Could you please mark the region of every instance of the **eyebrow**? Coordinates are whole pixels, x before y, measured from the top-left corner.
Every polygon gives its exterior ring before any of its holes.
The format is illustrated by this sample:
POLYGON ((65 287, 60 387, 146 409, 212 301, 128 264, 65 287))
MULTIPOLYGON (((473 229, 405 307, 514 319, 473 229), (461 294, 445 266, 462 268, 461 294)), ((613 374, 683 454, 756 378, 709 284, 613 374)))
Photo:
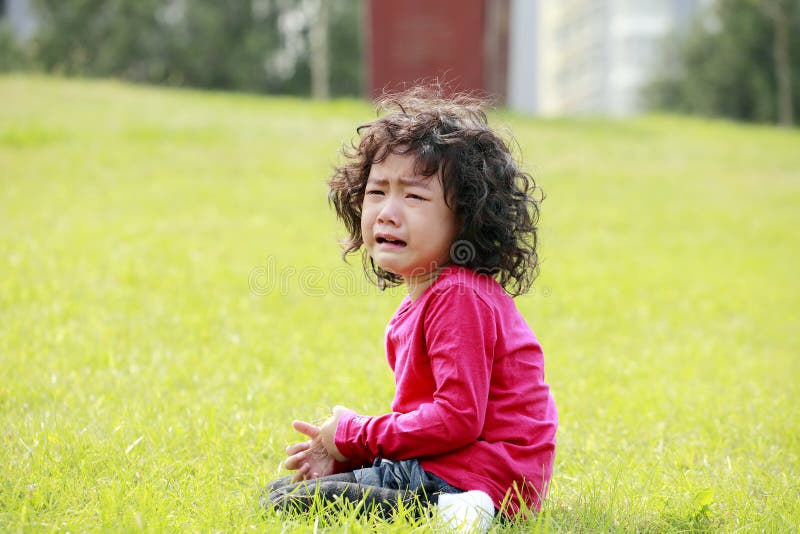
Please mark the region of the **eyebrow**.
MULTIPOLYGON (((429 177, 423 178, 400 177, 398 180, 401 185, 410 186, 417 186, 426 189, 430 189, 429 182, 430 182, 429 177)), ((378 178, 368 177, 368 183, 384 186, 390 183, 389 178, 377 177, 378 178)))

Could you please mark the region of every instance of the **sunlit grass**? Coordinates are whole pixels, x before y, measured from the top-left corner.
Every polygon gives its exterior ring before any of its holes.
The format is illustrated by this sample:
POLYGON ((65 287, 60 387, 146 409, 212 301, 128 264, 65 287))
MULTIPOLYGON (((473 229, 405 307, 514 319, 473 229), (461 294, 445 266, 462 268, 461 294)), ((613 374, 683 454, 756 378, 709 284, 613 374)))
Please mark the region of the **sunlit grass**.
MULTIPOLYGON (((278 474, 284 444, 299 438, 288 426, 293 417, 318 418, 337 402, 370 414, 386 411, 394 387, 381 349, 384 326, 402 296, 402 289, 381 295, 362 281, 358 259, 342 264, 336 242, 341 233, 327 204, 325 183, 338 148, 373 112, 367 104, 347 101, 331 103, 134 87, 114 83, 0 77, 0 401, 0 530, 305 531, 431 530, 431 520, 404 517, 391 524, 350 514, 290 517, 262 513, 257 504, 261 488, 278 474)), ((552 491, 541 516, 526 525, 497 524, 495 530, 794 531, 800 526, 799 366, 800 134, 765 128, 660 116, 629 120, 534 120, 503 114, 492 118, 516 132, 524 160, 546 191, 542 222, 542 273, 533 292, 516 300, 545 347, 547 371, 560 411, 558 456, 552 491)))

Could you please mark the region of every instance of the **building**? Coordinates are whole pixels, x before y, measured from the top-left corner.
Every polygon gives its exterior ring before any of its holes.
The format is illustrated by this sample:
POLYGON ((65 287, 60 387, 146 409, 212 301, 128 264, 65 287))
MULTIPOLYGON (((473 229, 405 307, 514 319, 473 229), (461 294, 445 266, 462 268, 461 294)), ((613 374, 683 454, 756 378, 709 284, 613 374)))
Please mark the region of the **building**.
POLYGON ((503 101, 506 94, 508 40, 509 0, 405 0, 401 1, 367 0, 365 7, 366 28, 365 37, 365 93, 372 98, 387 90, 399 89, 420 80, 444 80, 449 91, 471 90, 493 95, 503 101))
POLYGON ((598 114, 625 115, 641 110, 640 90, 658 64, 660 43, 671 33, 688 27, 696 13, 712 0, 438 0, 433 2, 424 0, 366 0, 366 95, 374 97, 385 89, 393 89, 418 80, 442 77, 455 83, 455 89, 479 90, 514 109, 542 115, 598 114))
POLYGON ((6 20, 14 34, 20 39, 26 39, 32 36, 36 28, 36 21, 32 13, 31 0, 0 0, 0 21, 6 20))
POLYGON ((661 43, 671 33, 688 28, 697 12, 708 4, 710 0, 512 0, 511 9, 508 98, 509 107, 543 115, 593 114, 627 115, 641 110, 640 91, 659 64, 661 43))

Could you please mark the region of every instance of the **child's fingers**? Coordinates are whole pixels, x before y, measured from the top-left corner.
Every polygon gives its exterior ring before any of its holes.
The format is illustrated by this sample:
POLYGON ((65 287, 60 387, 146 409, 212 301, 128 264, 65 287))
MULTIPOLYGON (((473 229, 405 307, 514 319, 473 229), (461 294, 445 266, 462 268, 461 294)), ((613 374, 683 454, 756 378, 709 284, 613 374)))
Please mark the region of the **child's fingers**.
POLYGON ((285 460, 284 465, 285 468, 291 470, 296 470, 300 468, 303 464, 307 463, 309 454, 308 450, 306 450, 290 456, 285 460))
POLYGON ((300 442, 292 444, 286 447, 285 451, 287 455, 291 456, 311 448, 312 444, 311 439, 306 441, 300 442))
POLYGON ((292 423, 293 428, 297 431, 313 439, 319 434, 319 427, 310 423, 304 421, 296 420, 292 423))
POLYGON ((309 478, 310 465, 307 463, 301 466, 293 478, 293 482, 298 482, 306 480, 309 478))

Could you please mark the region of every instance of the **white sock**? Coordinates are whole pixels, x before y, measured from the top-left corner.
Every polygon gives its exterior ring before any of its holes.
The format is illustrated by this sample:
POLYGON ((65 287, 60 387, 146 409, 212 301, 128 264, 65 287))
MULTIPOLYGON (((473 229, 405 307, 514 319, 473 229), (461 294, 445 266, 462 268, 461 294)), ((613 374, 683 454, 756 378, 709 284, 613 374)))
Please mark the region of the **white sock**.
POLYGON ((490 496, 479 489, 466 492, 453 494, 440 494, 438 500, 439 516, 449 527, 457 532, 484 533, 488 531, 494 516, 495 510, 493 502, 490 496))

